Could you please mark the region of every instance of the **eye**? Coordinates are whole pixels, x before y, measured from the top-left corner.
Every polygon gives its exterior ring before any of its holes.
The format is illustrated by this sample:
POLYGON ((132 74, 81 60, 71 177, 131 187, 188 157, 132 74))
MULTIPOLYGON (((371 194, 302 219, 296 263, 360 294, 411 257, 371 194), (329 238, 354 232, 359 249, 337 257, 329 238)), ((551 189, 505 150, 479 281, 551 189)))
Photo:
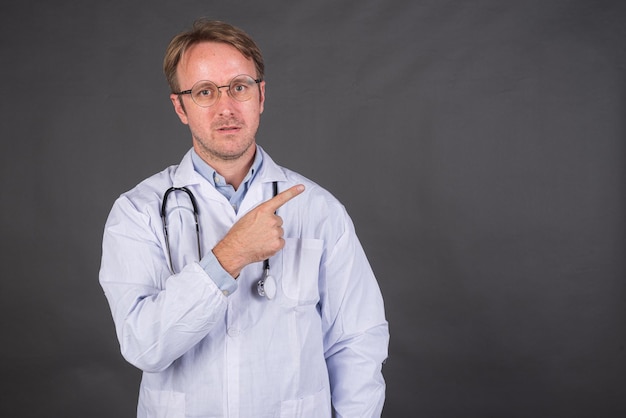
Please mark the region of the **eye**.
POLYGON ((216 87, 210 84, 200 84, 196 86, 195 86, 193 90, 193 95, 198 98, 207 99, 205 98, 210 98, 216 94, 216 87))
POLYGON ((238 94, 242 93, 246 91, 248 87, 246 84, 240 83, 235 83, 231 88, 233 92, 238 94))
POLYGON ((212 95, 215 93, 210 89, 201 89, 203 90, 199 90, 197 93, 198 96, 207 97, 212 95))

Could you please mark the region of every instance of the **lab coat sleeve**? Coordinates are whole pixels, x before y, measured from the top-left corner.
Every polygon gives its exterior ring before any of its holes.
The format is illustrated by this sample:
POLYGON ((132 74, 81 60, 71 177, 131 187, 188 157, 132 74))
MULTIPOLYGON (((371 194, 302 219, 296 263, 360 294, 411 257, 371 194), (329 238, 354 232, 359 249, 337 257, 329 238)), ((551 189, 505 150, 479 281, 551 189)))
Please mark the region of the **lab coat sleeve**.
POLYGON ((122 196, 114 205, 105 226, 100 281, 110 306, 122 354, 130 363, 146 372, 156 372, 161 371, 207 336, 216 323, 224 318, 226 307, 226 298, 198 263, 188 264, 180 273, 170 276, 168 264, 153 225, 154 218, 138 210, 128 198, 122 196))
POLYGON ((381 292, 361 245, 356 236, 353 225, 349 217, 345 214, 344 231, 324 262, 322 268, 322 317, 325 334, 324 340, 326 360, 330 378, 333 409, 336 417, 358 417, 363 418, 380 417, 385 399, 385 384, 382 372, 382 364, 386 360, 389 336, 381 292))

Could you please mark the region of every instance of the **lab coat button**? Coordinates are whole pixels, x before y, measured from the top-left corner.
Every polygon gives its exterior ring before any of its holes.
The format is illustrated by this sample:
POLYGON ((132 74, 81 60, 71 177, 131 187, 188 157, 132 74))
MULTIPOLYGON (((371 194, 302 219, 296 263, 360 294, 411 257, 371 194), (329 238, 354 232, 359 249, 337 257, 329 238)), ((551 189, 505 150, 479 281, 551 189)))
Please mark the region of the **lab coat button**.
POLYGON ((230 337, 235 337, 239 336, 240 330, 236 328, 229 328, 227 332, 230 337))
POLYGON ((228 290, 224 290, 222 291, 223 295, 227 296, 229 295, 229 291, 228 290))

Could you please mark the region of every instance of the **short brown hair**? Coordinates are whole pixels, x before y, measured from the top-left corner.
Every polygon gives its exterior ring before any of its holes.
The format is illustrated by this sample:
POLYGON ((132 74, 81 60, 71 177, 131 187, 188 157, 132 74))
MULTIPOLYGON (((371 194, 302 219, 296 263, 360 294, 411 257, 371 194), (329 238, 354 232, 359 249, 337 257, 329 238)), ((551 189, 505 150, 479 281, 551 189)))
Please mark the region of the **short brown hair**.
POLYGON ((227 23, 214 20, 200 19, 195 21, 191 30, 183 32, 175 36, 170 42, 167 48, 163 64, 163 69, 172 93, 180 92, 180 87, 178 81, 176 71, 181 58, 185 51, 191 46, 203 42, 219 42, 228 44, 234 47, 245 57, 254 61, 257 73, 256 77, 260 79, 264 78, 264 64, 262 55, 260 50, 251 37, 242 30, 227 23))

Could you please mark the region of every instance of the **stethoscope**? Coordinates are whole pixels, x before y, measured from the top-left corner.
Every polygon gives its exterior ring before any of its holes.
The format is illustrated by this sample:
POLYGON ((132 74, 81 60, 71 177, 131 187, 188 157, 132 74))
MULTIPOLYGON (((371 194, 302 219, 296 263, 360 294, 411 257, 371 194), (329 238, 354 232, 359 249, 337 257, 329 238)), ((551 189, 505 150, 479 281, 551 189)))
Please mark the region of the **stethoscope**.
MULTIPOLYGON (((275 279, 270 274, 270 268, 269 259, 265 259, 263 263, 263 275, 261 279, 257 282, 257 290, 259 295, 263 297, 264 296, 270 300, 275 297, 277 288, 275 279)), ((273 183, 273 198, 278 194, 277 183, 275 180, 273 183)))
MULTIPOLYGON (((186 187, 169 187, 164 194, 160 213, 162 221, 168 259, 168 265, 172 274, 176 274, 174 270, 169 239, 167 217, 167 203, 169 195, 173 192, 181 191, 188 195, 191 202, 194 216, 198 254, 198 259, 201 260, 201 254, 198 209, 197 202, 192 192, 186 187)), ((270 274, 270 269, 269 258, 263 261, 263 276, 257 283, 257 291, 260 296, 265 297, 270 300, 274 298, 276 294, 277 288, 275 279, 270 274)), ((278 194, 277 182, 273 181, 273 198, 278 194)))

